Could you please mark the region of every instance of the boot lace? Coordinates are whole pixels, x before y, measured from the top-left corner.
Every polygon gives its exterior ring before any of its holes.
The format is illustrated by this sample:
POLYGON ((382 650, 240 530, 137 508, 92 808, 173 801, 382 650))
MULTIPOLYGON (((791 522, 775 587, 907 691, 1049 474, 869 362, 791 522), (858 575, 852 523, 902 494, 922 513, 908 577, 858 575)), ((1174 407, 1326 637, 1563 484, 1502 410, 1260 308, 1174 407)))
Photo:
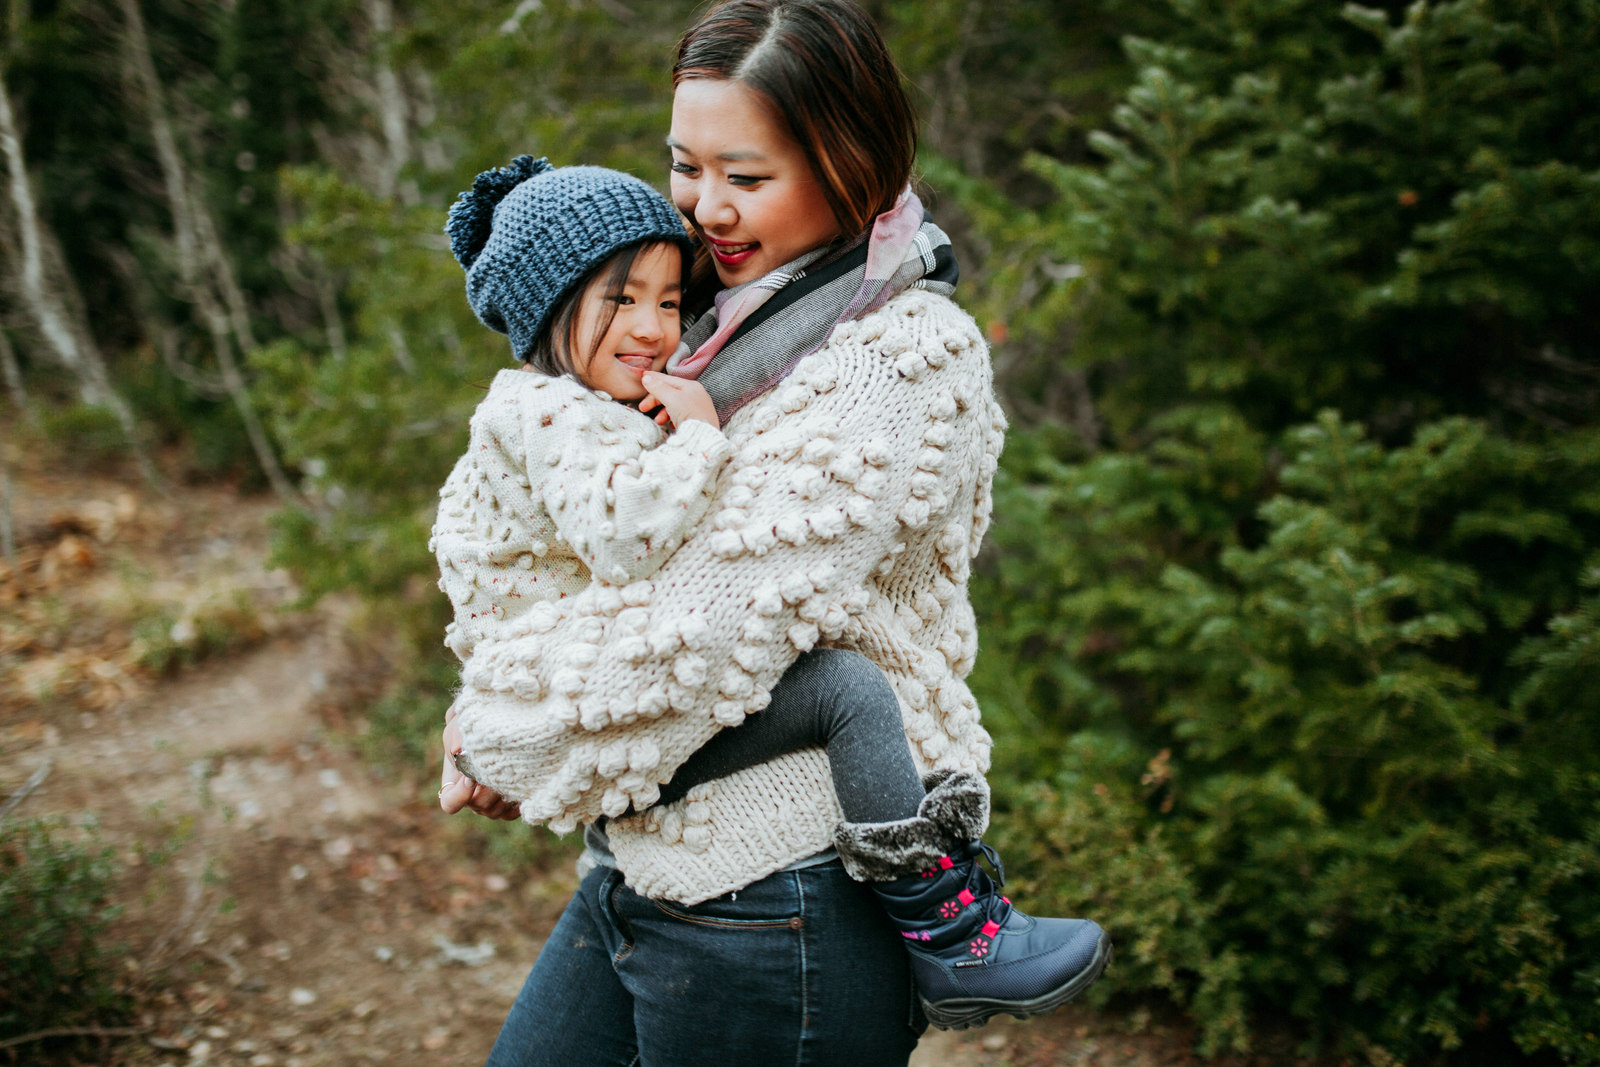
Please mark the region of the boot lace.
POLYGON ((972 862, 964 887, 976 898, 985 901, 985 918, 998 926, 1003 926, 1014 907, 1011 901, 999 891, 1006 883, 1003 864, 997 852, 992 846, 980 842, 967 846, 972 862), (993 876, 977 862, 980 857, 986 859, 994 872, 993 876))

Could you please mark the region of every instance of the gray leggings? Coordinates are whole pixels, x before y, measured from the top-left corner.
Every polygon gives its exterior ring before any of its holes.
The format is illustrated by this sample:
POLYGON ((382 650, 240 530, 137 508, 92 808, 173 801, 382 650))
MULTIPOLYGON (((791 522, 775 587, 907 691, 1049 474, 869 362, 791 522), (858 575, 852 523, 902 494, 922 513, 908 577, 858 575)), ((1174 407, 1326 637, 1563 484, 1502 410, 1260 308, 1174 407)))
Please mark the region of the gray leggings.
POLYGON ((925 792, 910 754, 897 699, 881 669, 858 653, 821 647, 801 655, 773 688, 769 707, 746 718, 742 725, 722 730, 679 767, 671 782, 661 788, 660 804, 678 800, 694 786, 808 747, 825 747, 831 765, 834 788, 847 822, 884 822, 914 817, 925 792))

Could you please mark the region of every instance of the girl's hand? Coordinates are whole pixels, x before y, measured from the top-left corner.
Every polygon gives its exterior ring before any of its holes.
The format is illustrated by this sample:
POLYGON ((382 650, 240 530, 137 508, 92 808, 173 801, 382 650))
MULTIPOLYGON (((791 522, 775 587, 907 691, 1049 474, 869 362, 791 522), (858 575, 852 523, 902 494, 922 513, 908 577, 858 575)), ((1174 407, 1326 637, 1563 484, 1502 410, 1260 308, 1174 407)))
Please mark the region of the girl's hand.
POLYGON ((653 416, 658 425, 677 427, 690 420, 702 421, 720 429, 720 422, 708 393, 698 382, 657 372, 648 372, 643 375, 643 384, 650 393, 640 401, 639 409, 648 414, 658 407, 653 416))
POLYGON ((453 721, 447 723, 443 737, 445 752, 439 797, 441 809, 451 815, 465 808, 485 817, 501 821, 516 820, 520 815, 520 805, 506 799, 490 788, 473 781, 454 766, 453 756, 463 748, 460 732, 453 721))

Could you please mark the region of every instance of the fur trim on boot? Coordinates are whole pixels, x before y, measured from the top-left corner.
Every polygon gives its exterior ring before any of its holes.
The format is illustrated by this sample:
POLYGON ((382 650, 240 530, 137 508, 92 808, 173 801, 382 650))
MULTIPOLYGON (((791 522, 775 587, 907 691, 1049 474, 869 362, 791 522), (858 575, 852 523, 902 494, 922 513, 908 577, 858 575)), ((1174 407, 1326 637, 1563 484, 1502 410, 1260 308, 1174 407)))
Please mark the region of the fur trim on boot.
POLYGON ((986 781, 976 773, 940 771, 924 780, 929 789, 913 818, 879 823, 840 823, 834 834, 835 846, 849 877, 862 882, 887 882, 933 867, 939 858, 981 838, 989 823, 990 795, 986 781))

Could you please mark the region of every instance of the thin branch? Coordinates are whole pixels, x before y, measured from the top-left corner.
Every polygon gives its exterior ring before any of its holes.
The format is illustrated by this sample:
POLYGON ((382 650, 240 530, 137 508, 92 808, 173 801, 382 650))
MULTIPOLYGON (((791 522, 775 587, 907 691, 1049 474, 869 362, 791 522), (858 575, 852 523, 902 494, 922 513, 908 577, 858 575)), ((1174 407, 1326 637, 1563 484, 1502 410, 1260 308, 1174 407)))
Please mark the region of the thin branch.
POLYGON ((55 1028, 36 1031, 0 1041, 0 1050, 48 1039, 64 1037, 97 1037, 102 1038, 135 1036, 148 1032, 151 1027, 145 1026, 134 1026, 130 1027, 75 1027, 55 1028))
POLYGON ((19 565, 14 528, 11 486, 8 466, 3 453, 3 441, 0 441, 0 550, 13 577, 18 577, 19 565))
POLYGON ((14 406, 26 418, 33 420, 23 377, 11 343, 5 331, 0 328, 0 371, 3 375, 14 406))
POLYGON ((0 821, 32 793, 37 790, 48 776, 53 766, 53 760, 48 758, 30 777, 23 786, 19 789, 0 806, 0 821))

